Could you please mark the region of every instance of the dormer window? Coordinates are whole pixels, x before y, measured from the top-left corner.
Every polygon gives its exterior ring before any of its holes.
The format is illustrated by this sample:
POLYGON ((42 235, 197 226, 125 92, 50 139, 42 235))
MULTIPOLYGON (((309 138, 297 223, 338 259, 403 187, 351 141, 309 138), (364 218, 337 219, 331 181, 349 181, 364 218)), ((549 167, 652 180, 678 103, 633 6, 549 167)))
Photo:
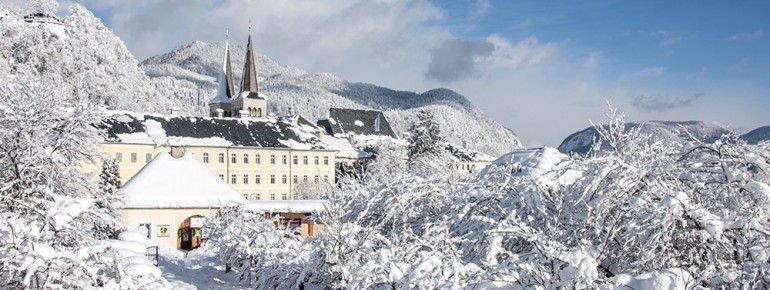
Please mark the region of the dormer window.
POLYGON ((374 132, 379 133, 380 131, 380 114, 378 114, 374 122, 374 132))

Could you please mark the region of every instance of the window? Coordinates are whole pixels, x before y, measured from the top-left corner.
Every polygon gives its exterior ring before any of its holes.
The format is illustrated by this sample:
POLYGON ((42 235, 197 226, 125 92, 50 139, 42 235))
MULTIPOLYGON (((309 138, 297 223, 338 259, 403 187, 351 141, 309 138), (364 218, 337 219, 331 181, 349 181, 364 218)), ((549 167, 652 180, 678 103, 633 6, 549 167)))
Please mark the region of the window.
POLYGON ((249 194, 243 194, 244 199, 248 199, 247 200, 249 199, 249 194))
POLYGON ((284 165, 288 164, 287 161, 287 157, 286 155, 282 155, 282 164, 284 165))
POLYGON ((203 155, 203 163, 209 163, 209 153, 204 152, 203 155))
POLYGON ((270 175, 270 184, 275 184, 275 175, 270 175))
POLYGON ((123 154, 121 152, 117 152, 115 158, 118 163, 119 161, 119 163, 123 161, 123 154))
POLYGON ((224 180, 224 174, 218 174, 219 178, 222 180, 224 180))
POLYGON ((261 195, 259 193, 255 193, 254 196, 254 198, 252 199, 259 200, 261 199, 261 195))
POLYGON ((319 156, 314 156, 314 163, 315 165, 319 165, 319 156))
POLYGON ((325 182, 329 182, 329 176, 328 175, 324 175, 324 180, 325 182))
POLYGON ((329 158, 328 156, 324 156, 324 165, 329 165, 329 158))
POLYGON ((237 178, 236 174, 232 174, 231 177, 231 184, 236 184, 237 180, 237 178))
POLYGON ((298 198, 298 194, 295 192, 293 195, 293 199, 296 200, 300 199, 298 198))
POLYGON ((261 164, 261 156, 259 154, 255 154, 255 164, 261 164))
POLYGON ((224 153, 218 153, 218 159, 219 163, 225 163, 225 160, 224 153))
POLYGON ((261 182, 261 177, 258 173, 255 177, 255 182, 256 184, 260 184, 261 182))
POLYGON ((131 159, 131 163, 137 163, 138 158, 137 153, 131 153, 130 157, 131 159))
POLYGON ((149 163, 151 161, 152 157, 152 153, 146 153, 145 158, 145 163, 149 163))
POLYGON ((319 183, 320 179, 319 180, 319 175, 315 175, 314 179, 315 183, 319 183))
POLYGON ((307 182, 308 181, 308 177, 309 176, 305 175, 303 177, 303 182, 307 182))
POLYGON ((275 193, 271 193, 270 196, 270 200, 275 200, 275 193))
POLYGON ((235 153, 232 153, 231 156, 231 162, 232 164, 236 164, 237 162, 237 158, 235 153))
POLYGON ((288 198, 288 197, 287 193, 282 193, 281 198, 283 200, 287 200, 288 198))
POLYGON ((244 164, 248 164, 249 162, 249 158, 248 154, 243 154, 243 162, 244 164))
POLYGON ((293 175, 293 183, 296 184, 298 183, 298 175, 293 175))
POLYGON ((243 174, 243 184, 248 184, 249 182, 249 178, 248 174, 243 174))
POLYGON ((270 164, 275 164, 275 155, 270 155, 270 164))
POLYGON ((303 165, 308 165, 308 158, 307 156, 303 156, 303 165))
POLYGON ((293 163, 294 165, 298 165, 298 156, 294 155, 292 159, 293 159, 293 163))
POLYGON ((287 175, 282 175, 282 183, 285 184, 287 183, 287 175))

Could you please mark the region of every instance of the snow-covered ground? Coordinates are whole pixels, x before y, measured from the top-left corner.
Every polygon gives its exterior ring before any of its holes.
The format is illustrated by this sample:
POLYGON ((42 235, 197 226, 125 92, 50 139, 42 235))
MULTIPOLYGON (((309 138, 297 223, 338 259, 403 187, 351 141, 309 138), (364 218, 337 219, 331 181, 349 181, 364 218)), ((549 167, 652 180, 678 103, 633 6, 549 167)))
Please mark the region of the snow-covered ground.
POLYGON ((162 271, 162 277, 167 280, 174 289, 253 289, 248 285, 239 283, 237 278, 234 273, 225 273, 225 268, 216 258, 203 250, 194 250, 187 253, 173 248, 165 247, 159 248, 158 266, 162 271))

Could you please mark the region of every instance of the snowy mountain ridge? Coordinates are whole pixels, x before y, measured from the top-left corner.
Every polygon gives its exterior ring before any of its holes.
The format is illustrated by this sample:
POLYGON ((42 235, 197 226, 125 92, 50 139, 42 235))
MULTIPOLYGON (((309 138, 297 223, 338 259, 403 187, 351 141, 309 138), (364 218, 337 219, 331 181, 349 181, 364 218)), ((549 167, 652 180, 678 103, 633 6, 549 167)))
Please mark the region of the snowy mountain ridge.
MULTIPOLYGON (((294 106, 297 112, 312 120, 326 118, 330 107, 382 110, 398 134, 405 132, 419 109, 427 109, 434 113, 448 141, 459 144, 472 139, 471 148, 496 156, 506 153, 512 149, 521 147, 521 143, 512 132, 490 118, 461 95, 449 89, 439 88, 420 93, 394 90, 372 84, 350 82, 329 73, 312 73, 280 64, 264 55, 255 54, 260 90, 270 98, 269 111, 279 114, 287 112, 289 107, 294 106)), ((155 86, 164 95, 175 95, 177 99, 188 99, 183 109, 187 115, 208 115, 207 101, 216 94, 218 76, 221 66, 224 43, 207 43, 196 41, 166 53, 151 57, 141 62, 140 67, 155 81, 162 81, 165 86, 155 86)), ((230 44, 235 85, 240 83, 245 48, 230 44)))
MULTIPOLYGON (((649 121, 645 122, 630 122, 625 125, 626 132, 631 128, 642 126, 642 133, 650 135, 653 140, 663 140, 673 142, 679 142, 687 140, 691 138, 695 138, 706 143, 711 143, 717 140, 723 135, 730 132, 722 125, 714 122, 692 121, 649 121)), ((572 134, 565 138, 563 142, 558 146, 559 151, 566 153, 574 153, 583 154, 587 153, 590 149, 594 139, 598 137, 594 127, 589 127, 585 129, 572 134)))

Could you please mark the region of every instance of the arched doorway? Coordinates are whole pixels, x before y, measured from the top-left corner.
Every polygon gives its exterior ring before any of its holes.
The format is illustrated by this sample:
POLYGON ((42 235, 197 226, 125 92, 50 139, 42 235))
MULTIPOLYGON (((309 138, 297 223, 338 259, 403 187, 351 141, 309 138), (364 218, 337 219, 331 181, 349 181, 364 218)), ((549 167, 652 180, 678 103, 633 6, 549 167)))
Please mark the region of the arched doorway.
POLYGON ((193 215, 184 220, 180 225, 177 235, 177 248, 183 250, 192 250, 199 247, 204 242, 207 237, 204 233, 206 229, 204 226, 205 217, 198 215, 193 215))

